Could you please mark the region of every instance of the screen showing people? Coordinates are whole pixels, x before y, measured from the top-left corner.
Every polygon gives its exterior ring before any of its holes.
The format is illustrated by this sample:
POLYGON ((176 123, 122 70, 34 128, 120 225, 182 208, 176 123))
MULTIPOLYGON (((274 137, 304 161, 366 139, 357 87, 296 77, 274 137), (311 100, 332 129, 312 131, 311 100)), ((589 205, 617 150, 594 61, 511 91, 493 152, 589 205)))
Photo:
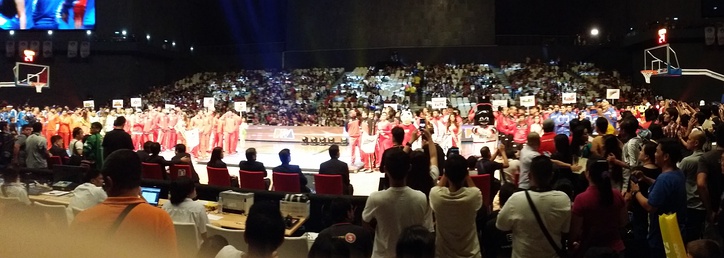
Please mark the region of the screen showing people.
POLYGON ((95 0, 2 0, 0 3, 0 29, 5 30, 85 30, 94 29, 96 20, 95 17, 95 0))

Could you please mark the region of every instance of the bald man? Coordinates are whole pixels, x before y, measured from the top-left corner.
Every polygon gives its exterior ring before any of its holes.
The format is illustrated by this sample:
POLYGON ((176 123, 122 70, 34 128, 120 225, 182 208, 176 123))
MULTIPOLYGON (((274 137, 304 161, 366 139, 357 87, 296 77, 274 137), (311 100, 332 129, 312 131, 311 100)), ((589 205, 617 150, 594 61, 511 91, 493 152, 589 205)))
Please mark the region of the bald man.
POLYGON ((685 226, 685 237, 684 242, 688 242, 697 239, 701 236, 704 229, 704 223, 706 219, 706 209, 699 195, 697 186, 698 164, 700 157, 704 154, 703 147, 707 140, 705 134, 699 130, 695 130, 690 133, 685 145, 688 150, 693 152, 691 155, 684 158, 679 165, 686 177, 687 207, 687 222, 685 226))

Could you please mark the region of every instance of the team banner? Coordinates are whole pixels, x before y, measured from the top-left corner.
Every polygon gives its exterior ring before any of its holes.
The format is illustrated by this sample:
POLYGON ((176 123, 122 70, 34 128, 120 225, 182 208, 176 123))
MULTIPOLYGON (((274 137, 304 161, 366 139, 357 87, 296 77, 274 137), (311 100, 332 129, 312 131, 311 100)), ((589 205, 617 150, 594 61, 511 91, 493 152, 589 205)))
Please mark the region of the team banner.
POLYGON ((88 101, 83 101, 83 107, 86 108, 94 109, 94 101, 92 100, 86 100, 88 101))
POLYGON ((42 46, 43 52, 43 57, 44 57, 48 58, 53 56, 53 46, 52 41, 44 41, 42 46))
POLYGON ((531 107, 535 106, 535 96, 521 96, 520 98, 521 106, 527 107, 531 107))
POLYGON ((432 98, 432 105, 431 105, 433 109, 442 109, 447 107, 447 98, 432 98))
POLYGON ((142 99, 140 98, 131 98, 130 100, 131 104, 131 107, 142 107, 142 99))
POLYGON ((565 104, 575 104, 577 99, 576 93, 562 93, 562 103, 565 104))
POLYGON ((620 99, 620 89, 607 89, 606 98, 607 99, 612 99, 616 100, 620 99))
POLYGON ((112 107, 115 108, 123 108, 123 100, 121 99, 115 99, 113 100, 112 101, 112 107))
POLYGON ((76 41, 69 41, 68 44, 67 57, 70 58, 74 58, 78 56, 78 42, 76 41))
POLYGON ((492 107, 494 111, 497 111, 499 107, 507 107, 508 105, 508 101, 506 100, 492 100, 492 107))
POLYGON ((247 112, 246 102, 234 102, 234 109, 238 112, 247 112))
POLYGON ((15 53, 15 41, 6 41, 6 57, 13 57, 15 53))

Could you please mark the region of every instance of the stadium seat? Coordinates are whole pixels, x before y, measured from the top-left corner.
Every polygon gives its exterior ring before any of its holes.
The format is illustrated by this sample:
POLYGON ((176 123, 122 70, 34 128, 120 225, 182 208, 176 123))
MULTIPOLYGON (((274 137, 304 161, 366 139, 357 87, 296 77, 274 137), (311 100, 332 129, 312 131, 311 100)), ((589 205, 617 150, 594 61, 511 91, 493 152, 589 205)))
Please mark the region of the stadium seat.
POLYGON ((233 246, 237 249, 241 251, 248 251, 248 245, 245 241, 244 236, 244 230, 235 230, 225 229, 211 224, 207 224, 207 236, 219 235, 223 237, 228 241, 229 245, 233 246))
POLYGON ((196 226, 194 223, 186 223, 174 222, 174 226, 176 235, 178 252, 180 257, 187 257, 191 258, 195 257, 197 252, 201 241, 200 241, 196 226))
POLYGON ((190 165, 172 165, 170 168, 170 179, 173 180, 177 179, 179 177, 186 177, 190 178, 192 177, 192 173, 190 165))
POLYGON ((478 187, 481 191, 483 199, 483 206, 485 206, 489 208, 492 207, 491 186, 491 175, 489 174, 485 174, 481 175, 476 175, 470 176, 476 187, 478 187))
POLYGON ((224 186, 231 186, 231 177, 227 168, 216 168, 208 167, 207 165, 207 169, 208 183, 209 185, 224 186))
POLYGON ((315 182, 314 183, 317 194, 322 194, 343 195, 343 184, 341 175, 335 175, 315 174, 314 177, 315 182))
POLYGON ((247 189, 268 190, 264 181, 264 172, 254 172, 241 170, 239 171, 240 177, 240 184, 239 188, 247 189))
POLYGON ((60 156, 50 156, 47 160, 47 164, 49 169, 53 169, 51 168, 55 165, 63 165, 62 160, 60 156))
POLYGON ((36 222, 41 224, 43 228, 50 230, 58 230, 54 232, 62 232, 67 231, 71 220, 69 217, 69 212, 65 205, 49 205, 38 202, 34 202, 31 209, 35 214, 40 221, 36 222))
POLYGON ((164 172, 161 165, 154 163, 147 163, 143 162, 142 165, 142 178, 145 179, 149 179, 162 180, 164 179, 163 174, 164 172))
POLYGON ((309 251, 308 242, 308 237, 305 235, 300 237, 285 237, 284 241, 277 251, 279 257, 307 257, 309 251))
POLYGON ((296 174, 286 173, 273 172, 273 178, 272 176, 274 192, 275 191, 292 192, 297 193, 301 192, 300 188, 300 184, 299 175, 296 174))

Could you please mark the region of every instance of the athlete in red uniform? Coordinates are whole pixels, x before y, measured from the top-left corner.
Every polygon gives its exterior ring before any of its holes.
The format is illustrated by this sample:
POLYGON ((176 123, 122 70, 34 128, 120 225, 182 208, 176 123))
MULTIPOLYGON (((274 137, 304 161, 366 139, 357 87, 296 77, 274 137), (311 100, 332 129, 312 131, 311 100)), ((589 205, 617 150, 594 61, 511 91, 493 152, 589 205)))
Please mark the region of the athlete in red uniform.
POLYGON ((349 112, 349 117, 350 119, 347 125, 347 131, 350 139, 351 147, 351 164, 354 164, 356 161, 356 154, 359 150, 361 156, 362 154, 360 147, 360 136, 361 116, 358 110, 354 109, 349 112))

